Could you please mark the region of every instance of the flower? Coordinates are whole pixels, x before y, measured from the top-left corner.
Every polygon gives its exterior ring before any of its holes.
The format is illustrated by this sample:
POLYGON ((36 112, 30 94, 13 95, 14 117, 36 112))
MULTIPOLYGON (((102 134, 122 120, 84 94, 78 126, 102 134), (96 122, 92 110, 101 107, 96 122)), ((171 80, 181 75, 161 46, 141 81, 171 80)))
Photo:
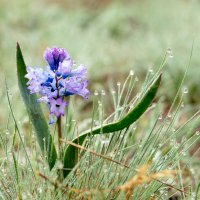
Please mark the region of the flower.
POLYGON ((54 123, 52 117, 57 117, 64 116, 65 108, 68 104, 66 101, 66 97, 72 95, 77 95, 81 96, 86 99, 87 99, 90 93, 87 88, 88 82, 86 75, 87 70, 85 66, 81 64, 76 68, 74 68, 73 61, 68 53, 62 48, 52 47, 54 48, 47 48, 44 53, 44 58, 48 64, 45 70, 39 67, 34 68, 27 66, 27 73, 25 76, 28 80, 27 84, 29 90, 31 94, 36 93, 40 94, 42 96, 38 100, 38 102, 42 102, 48 105, 50 113, 50 118, 49 123, 54 123))
POLYGON ((51 98, 49 104, 50 102, 50 114, 53 114, 57 117, 61 116, 60 115, 64 116, 64 113, 65 107, 67 104, 66 102, 61 99, 63 98, 56 98, 58 99, 51 98))
POLYGON ((46 60, 49 65, 52 71, 53 70, 57 70, 60 63, 61 63, 65 60, 70 62, 71 60, 71 59, 67 52, 62 48, 59 48, 56 47, 52 48, 47 48, 44 53, 44 56, 43 56, 45 60, 46 60))

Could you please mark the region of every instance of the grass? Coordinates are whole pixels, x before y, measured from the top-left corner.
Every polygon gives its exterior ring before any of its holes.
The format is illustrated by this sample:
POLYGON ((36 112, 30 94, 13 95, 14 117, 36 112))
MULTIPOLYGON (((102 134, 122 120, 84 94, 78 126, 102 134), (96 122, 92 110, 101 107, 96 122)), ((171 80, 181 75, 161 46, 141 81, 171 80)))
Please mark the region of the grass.
MULTIPOLYGON (((72 198, 81 199, 123 199, 127 197, 126 192, 117 190, 138 175, 138 169, 148 163, 149 168, 147 174, 153 174, 161 172, 167 169, 176 171, 176 175, 171 177, 166 176, 158 180, 152 180, 141 185, 133 185, 131 199, 167 199, 171 197, 179 199, 199 199, 198 192, 200 176, 198 171, 199 165, 199 115, 198 111, 200 91, 199 82, 199 40, 200 20, 199 11, 200 5, 197 0, 189 1, 178 0, 160 1, 95 1, 87 0, 87 3, 59 0, 60 1, 46 0, 41 2, 20 0, 11 2, 0 0, 0 70, 0 101, 0 199, 68 199, 72 198), (125 113, 125 107, 132 106, 152 77, 152 73, 156 72, 166 52, 167 56, 163 73, 163 80, 159 96, 143 117, 126 130, 121 131, 116 134, 96 136, 86 141, 83 147, 87 149, 85 154, 80 153, 80 162, 63 183, 55 182, 57 178, 56 170, 63 167, 59 161, 54 169, 50 172, 41 154, 34 135, 34 131, 27 115, 18 90, 16 75, 15 52, 16 41, 20 42, 28 65, 33 66, 39 65, 46 66, 41 56, 46 46, 57 45, 66 48, 77 62, 86 64, 89 70, 88 76, 92 93, 90 100, 86 102, 76 98, 72 98, 64 128, 69 135, 65 135, 65 141, 70 140, 89 125, 95 126, 121 118, 125 113), (193 40, 194 44, 193 54, 187 76, 179 90, 180 83, 184 75, 193 40), (6 95, 5 76, 8 83, 8 93, 13 111, 14 119, 9 109, 6 95), (130 70, 134 70, 131 83, 126 77, 130 70), (178 95, 174 102, 174 100, 178 90, 178 95), (122 165, 126 164, 128 168, 122 165)), ((48 112, 44 106, 45 113, 48 118, 48 112)))
MULTIPOLYGON (((166 92, 169 101, 172 100, 184 71, 184 67, 188 57, 193 39, 195 39, 194 53, 190 69, 186 83, 191 94, 187 101, 193 104, 197 104, 200 91, 198 84, 199 75, 198 71, 199 61, 199 36, 198 32, 200 29, 199 4, 196 0, 187 2, 181 0, 175 1, 128 1, 124 4, 119 1, 109 1, 100 6, 100 3, 92 4, 91 1, 84 5, 68 1, 60 1, 56 2, 48 0, 40 2, 33 2, 21 0, 8 3, 3 0, 1 0, 0 21, 1 26, 0 35, 1 40, 0 47, 0 52, 1 56, 0 63, 1 70, 0 77, 0 84, 2 85, 0 93, 2 113, 8 113, 6 103, 4 86, 4 75, 8 80, 9 87, 15 97, 19 110, 17 113, 22 121, 24 116, 23 107, 20 101, 16 81, 16 71, 14 58, 16 41, 19 41, 25 53, 27 64, 31 66, 41 65, 45 67, 45 63, 41 61, 41 56, 46 46, 58 45, 66 48, 78 63, 83 62, 89 69, 89 78, 94 86, 94 82, 104 82, 112 77, 122 77, 118 74, 124 74, 131 69, 137 71, 140 79, 144 78, 145 70, 151 67, 156 70, 158 64, 168 48, 172 48, 173 58, 168 61, 168 68, 165 78, 166 83, 171 89, 166 92), (93 9, 96 5, 99 9, 93 9), (9 72, 13 69, 13 73, 9 72)), ((0 119, 4 125, 8 116, 4 114, 0 114, 0 119)), ((98 83, 95 89, 103 88, 98 83)))
MULTIPOLYGON (((166 199, 177 196, 178 199, 198 199, 196 189, 199 183, 198 162, 199 147, 195 147, 199 140, 199 132, 197 128, 200 121, 199 116, 199 111, 192 115, 190 119, 183 119, 184 113, 187 112, 187 107, 183 106, 183 102, 187 95, 186 91, 180 90, 181 99, 176 99, 178 106, 172 106, 169 113, 163 112, 163 102, 162 98, 156 100, 142 118, 128 128, 117 133, 103 135, 99 135, 89 138, 83 146, 76 146, 77 148, 84 149, 85 155, 80 151, 78 164, 69 175, 62 183, 57 182, 57 169, 62 169, 62 164, 58 161, 53 170, 49 171, 43 157, 40 152, 35 138, 32 134, 31 124, 22 134, 22 124, 17 123, 13 133, 1 134, 1 145, 3 150, 0 169, 1 183, 1 187, 0 194, 3 199, 98 199, 166 199), (25 133, 30 135, 28 140, 25 139, 25 133), (22 140, 18 137, 20 133, 22 140), (25 150, 22 145, 26 145, 25 150), (28 157, 23 155, 28 153, 28 157), (127 190, 123 188, 130 188, 127 190)), ((122 117, 125 113, 127 106, 131 107, 135 104, 135 100, 145 91, 145 88, 152 79, 152 72, 148 73, 145 84, 142 91, 133 99, 129 96, 131 91, 135 85, 136 76, 131 73, 123 85, 121 85, 116 93, 95 95, 93 96, 94 108, 92 118, 91 126, 102 123, 105 119, 104 100, 107 95, 113 96, 113 105, 114 111, 108 119, 112 121, 122 117), (122 101, 121 96, 126 96, 126 102, 122 101)), ((74 113, 69 110, 69 114, 67 119, 68 131, 64 138, 64 142, 70 140, 78 134, 81 128, 81 122, 75 119, 74 113)), ((7 125, 12 124, 13 118, 12 116, 7 125)), ((77 109, 72 105, 70 109, 77 109)))

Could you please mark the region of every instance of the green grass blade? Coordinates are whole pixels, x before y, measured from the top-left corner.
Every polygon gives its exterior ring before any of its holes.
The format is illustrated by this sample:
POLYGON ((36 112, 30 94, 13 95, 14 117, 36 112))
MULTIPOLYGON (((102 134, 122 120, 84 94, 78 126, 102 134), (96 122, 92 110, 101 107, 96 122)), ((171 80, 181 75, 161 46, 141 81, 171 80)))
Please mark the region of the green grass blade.
POLYGON ((47 158, 49 165, 50 169, 52 169, 56 161, 57 155, 56 151, 55 146, 53 143, 52 138, 50 134, 48 126, 41 108, 38 102, 37 101, 37 96, 34 94, 30 94, 27 88, 27 80, 24 76, 26 75, 27 71, 26 72, 26 67, 21 50, 21 49, 18 43, 17 44, 17 55, 16 53, 18 83, 21 95, 23 99, 28 113, 30 117, 32 123, 35 129, 37 140, 42 151, 48 153, 47 158))
MULTIPOLYGON (((94 128, 93 131, 89 130, 85 132, 78 137, 73 140, 74 143, 82 144, 87 136, 92 135, 108 133, 116 132, 128 127, 138 119, 139 119, 142 114, 146 111, 152 102, 157 92, 160 85, 161 79, 161 75, 159 75, 159 76, 153 83, 148 90, 144 96, 136 106, 124 117, 118 121, 110 124, 102 125, 104 126, 94 128)), ((76 165, 78 152, 76 147, 72 146, 69 145, 65 151, 64 158, 64 168, 67 170, 64 170, 64 177, 65 177, 69 174, 70 170, 71 169, 76 165)))

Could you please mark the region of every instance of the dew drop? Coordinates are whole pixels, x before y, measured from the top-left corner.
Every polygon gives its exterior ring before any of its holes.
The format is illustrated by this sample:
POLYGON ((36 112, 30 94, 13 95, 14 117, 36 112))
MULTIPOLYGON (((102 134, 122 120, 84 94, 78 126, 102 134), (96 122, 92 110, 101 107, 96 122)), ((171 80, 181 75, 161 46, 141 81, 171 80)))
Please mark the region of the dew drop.
POLYGON ((27 196, 25 192, 22 193, 22 198, 25 199, 27 199, 27 196))
POLYGON ((172 49, 170 48, 168 48, 167 51, 168 54, 171 54, 172 53, 172 49))
POLYGON ((110 91, 113 93, 111 94, 116 94, 116 91, 114 90, 110 91))
POLYGON ((76 65, 76 61, 73 61, 73 65, 75 66, 76 65))
POLYGON ((170 145, 173 146, 175 142, 175 140, 173 139, 170 140, 170 145))
POLYGON ((164 158, 164 160, 167 160, 168 159, 168 155, 165 155, 164 158))
POLYGON ((156 103, 153 103, 151 107, 152 109, 156 107, 156 103))
POLYGON ((172 165, 169 165, 168 168, 170 170, 174 169, 173 168, 172 165))
POLYGON ((190 168, 190 170, 191 174, 195 174, 195 170, 192 168, 190 168))
POLYGON ((134 70, 130 70, 130 74, 129 72, 130 76, 132 76, 134 75, 134 70))
POLYGON ((196 194, 197 193, 193 192, 191 194, 191 200, 195 200, 196 196, 196 194))
POLYGON ((137 126, 134 126, 133 129, 134 132, 137 128, 137 126))
POLYGON ((168 196, 168 193, 166 192, 165 191, 163 195, 166 197, 168 196))
POLYGON ((169 48, 167 49, 167 53, 169 57, 169 58, 173 58, 173 53, 171 48, 169 48))
POLYGON ((181 154, 184 156, 186 156, 186 152, 183 150, 182 149, 181 154))
POLYGON ((200 131, 198 129, 198 132, 197 130, 195 134, 198 136, 200 135, 200 131))
POLYGON ((139 80, 137 76, 136 75, 135 81, 138 82, 139 80))
POLYGON ((63 165, 62 162, 58 161, 57 166, 58 169, 63 169, 63 165))
POLYGON ((101 144, 107 146, 109 144, 109 140, 103 140, 102 139, 101 144))
POLYGON ((5 134, 8 135, 10 134, 8 130, 5 130, 5 134))
POLYGON ((133 105, 130 105, 129 108, 132 109, 133 107, 133 105))
POLYGON ((103 96, 106 95, 105 91, 103 90, 102 89, 101 93, 103 96))
POLYGON ((182 138, 182 142, 184 143, 187 139, 184 135, 182 138))
POLYGON ((141 94, 139 93, 137 93, 136 98, 139 98, 141 94))
POLYGON ((38 191, 41 195, 42 191, 42 188, 38 187, 40 188, 37 188, 38 191))
POLYGON ((98 91, 96 90, 95 89, 94 95, 97 96, 99 95, 98 91))
POLYGON ((117 82, 117 86, 120 86, 122 84, 119 82, 117 82))
POLYGON ((153 69, 151 68, 150 67, 148 71, 151 73, 153 73, 153 69))
POLYGON ((171 113, 168 113, 167 116, 169 118, 173 117, 172 116, 171 113))
POLYGON ((100 124, 99 121, 94 120, 94 124, 97 126, 100 124))
POLYGON ((188 93, 188 88, 186 87, 183 88, 183 93, 186 94, 188 93))

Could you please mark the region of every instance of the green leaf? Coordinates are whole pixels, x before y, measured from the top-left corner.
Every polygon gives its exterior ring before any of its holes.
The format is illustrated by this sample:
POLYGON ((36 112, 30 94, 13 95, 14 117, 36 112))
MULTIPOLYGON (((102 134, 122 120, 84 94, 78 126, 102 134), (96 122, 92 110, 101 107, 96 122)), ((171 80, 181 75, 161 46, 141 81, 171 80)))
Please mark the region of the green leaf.
POLYGON ((18 43, 17 44, 17 52, 16 54, 18 83, 21 95, 23 99, 28 113, 30 117, 32 123, 35 129, 35 132, 37 140, 42 151, 44 153, 47 155, 47 159, 50 169, 52 169, 56 161, 57 155, 54 143, 53 144, 52 138, 50 134, 48 126, 41 108, 38 102, 37 101, 37 97, 34 93, 30 95, 30 93, 27 88, 27 83, 28 79, 25 78, 26 73, 27 75, 26 67, 21 50, 21 49, 18 43))
MULTIPOLYGON (((138 104, 124 117, 118 121, 116 122, 104 125, 103 126, 94 128, 91 132, 91 130, 86 131, 78 137, 71 142, 82 145, 86 137, 92 135, 108 133, 116 132, 128 127, 138 119, 139 119, 141 115, 145 112, 152 102, 158 90, 161 80, 161 74, 153 83, 148 90, 144 96, 138 104)), ((67 176, 77 163, 78 159, 78 152, 77 148, 71 145, 68 145, 65 151, 64 158, 64 166, 65 170, 63 172, 65 177, 67 176)))

